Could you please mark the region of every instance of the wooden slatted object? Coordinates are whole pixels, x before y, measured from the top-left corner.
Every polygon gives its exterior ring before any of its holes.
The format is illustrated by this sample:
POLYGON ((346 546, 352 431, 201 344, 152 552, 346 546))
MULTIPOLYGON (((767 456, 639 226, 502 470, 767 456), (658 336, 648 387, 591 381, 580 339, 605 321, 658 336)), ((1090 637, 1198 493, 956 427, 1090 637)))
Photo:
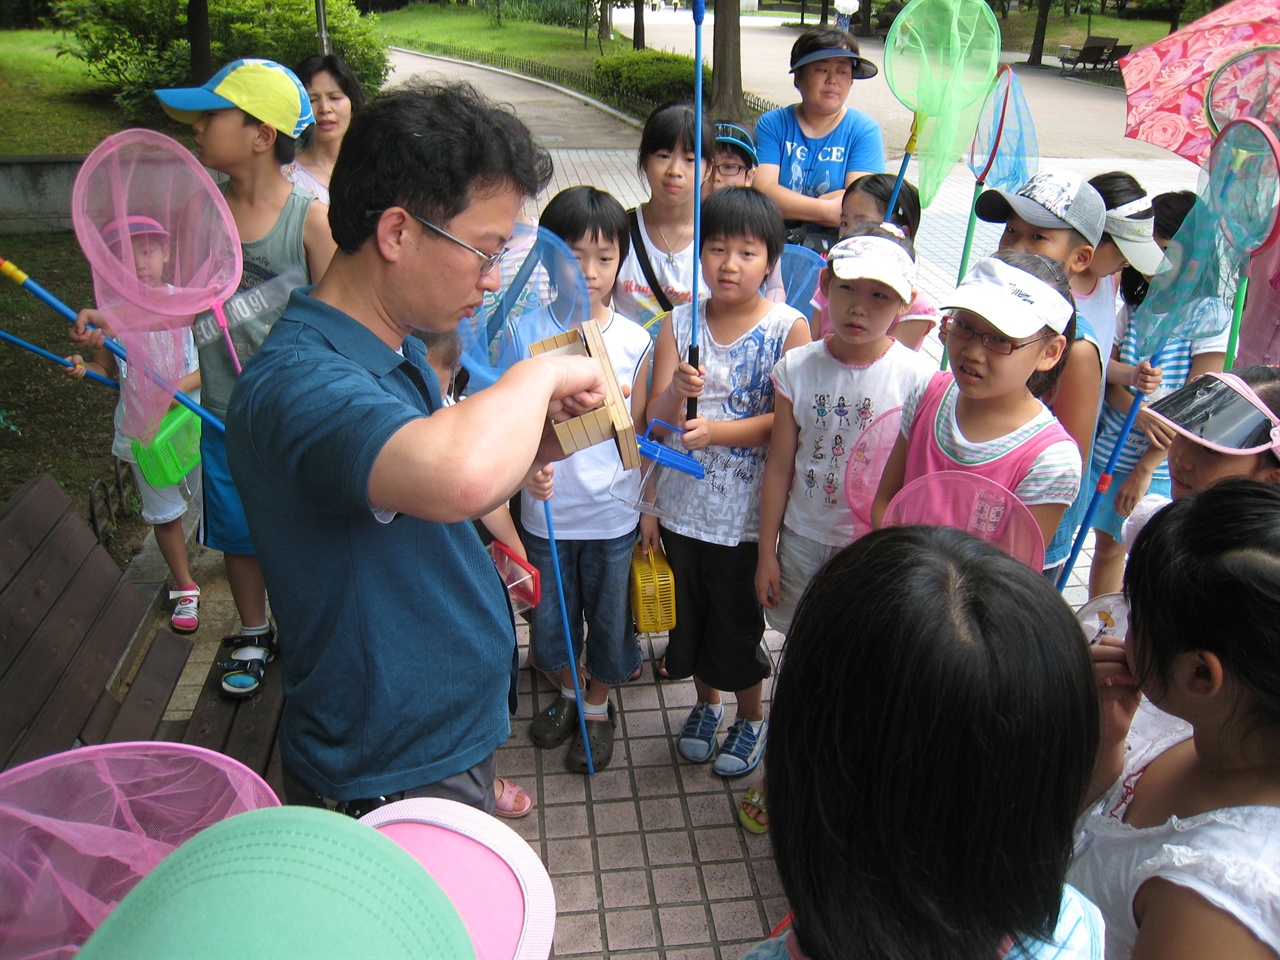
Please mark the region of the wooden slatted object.
POLYGON ((562 450, 566 456, 585 448, 611 439, 615 441, 624 468, 628 470, 640 467, 640 457, 628 400, 624 397, 608 354, 598 322, 590 319, 576 329, 530 344, 530 355, 581 355, 597 359, 602 366, 606 389, 606 399, 600 407, 588 413, 554 425, 562 450))

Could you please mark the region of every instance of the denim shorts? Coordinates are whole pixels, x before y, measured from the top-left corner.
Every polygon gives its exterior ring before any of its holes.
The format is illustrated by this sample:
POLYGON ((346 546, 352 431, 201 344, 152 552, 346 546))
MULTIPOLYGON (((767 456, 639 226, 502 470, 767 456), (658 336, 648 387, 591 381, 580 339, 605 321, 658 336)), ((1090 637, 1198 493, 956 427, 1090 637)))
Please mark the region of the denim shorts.
MULTIPOLYGON (((627 682, 640 664, 641 654, 633 630, 628 598, 630 565, 637 534, 632 532, 617 538, 604 540, 558 540, 556 545, 563 580, 575 661, 581 659, 584 641, 583 625, 584 617, 590 642, 586 646, 586 670, 593 679, 613 687, 627 682)), ((532 658, 539 669, 553 674, 569 667, 570 662, 548 540, 527 533, 525 543, 530 562, 540 570, 542 591, 540 603, 530 612, 532 658)))
MULTIPOLYGON (((1103 495, 1098 509, 1091 523, 1091 528, 1105 533, 1118 543, 1123 543, 1122 530, 1124 519, 1115 512, 1115 500, 1121 486, 1128 479, 1128 474, 1117 471, 1107 492, 1103 495)), ((1171 479, 1166 478, 1153 478, 1148 488, 1147 493, 1171 498, 1171 479)), ((1102 473, 1102 465, 1092 464, 1088 488, 1091 497, 1102 473)))
POLYGON ((818 569, 843 547, 827 545, 796 533, 784 526, 781 531, 777 548, 782 596, 772 609, 765 608, 764 614, 769 626, 783 634, 788 633, 801 596, 818 569))

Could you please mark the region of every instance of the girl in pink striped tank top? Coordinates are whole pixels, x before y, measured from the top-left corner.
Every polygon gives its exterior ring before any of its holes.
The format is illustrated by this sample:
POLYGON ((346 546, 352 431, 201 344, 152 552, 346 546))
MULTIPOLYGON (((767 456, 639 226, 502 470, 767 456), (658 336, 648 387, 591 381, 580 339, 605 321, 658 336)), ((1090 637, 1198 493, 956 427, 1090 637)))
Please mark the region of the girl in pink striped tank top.
MULTIPOLYGON (((940 372, 912 393, 903 406, 902 433, 884 470, 873 510, 873 521, 879 524, 890 501, 908 482, 942 470, 975 473, 1010 490, 1030 509, 1047 543, 1079 488, 1082 464, 1077 446, 1039 397, 1051 389, 1063 366, 1074 333, 1075 310, 1065 278, 1053 262, 1039 256, 1012 252, 979 261, 945 304, 942 334, 952 372, 940 372)), ((964 526, 940 507, 935 513, 911 518, 920 523, 964 526)))

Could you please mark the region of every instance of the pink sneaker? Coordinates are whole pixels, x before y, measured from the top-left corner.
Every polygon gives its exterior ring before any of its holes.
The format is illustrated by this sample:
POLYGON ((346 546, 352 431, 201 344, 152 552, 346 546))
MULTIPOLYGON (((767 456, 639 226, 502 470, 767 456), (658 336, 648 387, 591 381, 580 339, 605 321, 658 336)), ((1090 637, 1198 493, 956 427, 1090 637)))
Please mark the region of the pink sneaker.
POLYGON ((199 626, 199 604, 200 590, 198 586, 192 585, 191 587, 170 591, 169 596, 170 600, 176 601, 174 609, 170 619, 172 629, 176 632, 186 634, 195 632, 199 626))

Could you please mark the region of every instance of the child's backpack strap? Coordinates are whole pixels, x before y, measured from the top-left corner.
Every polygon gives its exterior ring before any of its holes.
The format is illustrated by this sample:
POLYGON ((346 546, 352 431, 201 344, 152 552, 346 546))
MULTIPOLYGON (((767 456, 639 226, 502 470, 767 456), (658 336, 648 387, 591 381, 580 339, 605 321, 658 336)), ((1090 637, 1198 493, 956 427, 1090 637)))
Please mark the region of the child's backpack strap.
POLYGON ((673 306, 672 302, 666 294, 657 278, 648 254, 636 207, 627 211, 630 227, 630 233, 632 250, 654 296, 661 308, 661 312, 670 312, 673 306))

